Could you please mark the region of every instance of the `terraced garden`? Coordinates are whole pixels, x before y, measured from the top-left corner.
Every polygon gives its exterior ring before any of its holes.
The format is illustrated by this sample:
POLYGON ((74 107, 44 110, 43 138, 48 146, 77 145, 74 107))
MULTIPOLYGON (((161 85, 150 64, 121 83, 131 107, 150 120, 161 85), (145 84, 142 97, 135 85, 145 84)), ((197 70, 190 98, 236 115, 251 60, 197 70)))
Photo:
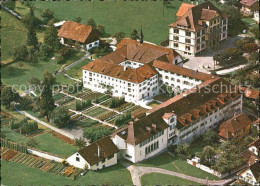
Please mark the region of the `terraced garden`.
POLYGON ((55 174, 64 176, 69 177, 74 180, 80 173, 83 170, 74 167, 72 166, 68 166, 64 164, 52 161, 42 158, 29 154, 18 152, 8 149, 3 149, 2 152, 1 156, 5 159, 9 161, 15 162, 32 168, 36 168, 41 170, 45 172, 53 173, 55 174))
POLYGON ((91 118, 86 118, 86 117, 79 114, 75 115, 71 118, 73 120, 73 124, 78 126, 85 127, 90 127, 95 125, 99 123, 98 121, 90 119, 91 118))

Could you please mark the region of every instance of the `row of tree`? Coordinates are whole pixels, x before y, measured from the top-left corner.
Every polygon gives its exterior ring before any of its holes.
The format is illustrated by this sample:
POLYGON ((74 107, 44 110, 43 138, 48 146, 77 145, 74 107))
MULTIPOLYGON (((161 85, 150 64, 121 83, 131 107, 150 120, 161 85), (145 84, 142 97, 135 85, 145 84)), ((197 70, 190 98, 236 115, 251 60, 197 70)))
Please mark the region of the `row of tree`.
POLYGON ((91 106, 91 100, 81 101, 77 100, 76 103, 76 111, 79 111, 84 109, 90 106, 91 106))
POLYGON ((112 98, 109 104, 109 108, 115 108, 123 104, 124 102, 125 104, 125 102, 124 98, 118 98, 120 99, 116 98, 112 98))
POLYGON ((38 131, 38 126, 37 122, 35 122, 29 123, 27 119, 26 118, 20 121, 16 122, 12 120, 10 123, 10 126, 11 130, 17 130, 22 134, 26 134, 26 135, 34 133, 38 131))

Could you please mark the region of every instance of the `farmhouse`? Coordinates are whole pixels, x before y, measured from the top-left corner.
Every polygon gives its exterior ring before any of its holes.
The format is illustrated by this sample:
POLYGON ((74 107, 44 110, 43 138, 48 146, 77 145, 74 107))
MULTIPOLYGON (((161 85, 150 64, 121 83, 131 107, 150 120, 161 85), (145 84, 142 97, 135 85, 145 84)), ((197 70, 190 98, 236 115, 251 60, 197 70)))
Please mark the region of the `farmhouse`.
POLYGON ((136 41, 124 38, 118 45, 116 51, 113 52, 82 67, 83 71, 83 83, 84 87, 100 92, 110 91, 114 97, 124 97, 126 101, 141 104, 155 96, 158 95, 160 90, 164 85, 169 86, 175 91, 184 91, 192 88, 211 78, 211 75, 206 74, 181 67, 182 65, 182 57, 172 49, 162 47, 151 44, 136 41))
POLYGON ((82 169, 96 170, 116 164, 117 164, 117 155, 118 149, 110 138, 110 137, 107 136, 91 144, 80 150, 68 158, 67 161, 69 164, 82 169))
POLYGON ((147 116, 137 121, 131 123, 126 127, 119 130, 112 135, 112 139, 113 141, 120 151, 119 153, 119 157, 124 158, 132 162, 138 162, 150 157, 166 149, 169 145, 187 142, 193 139, 193 137, 200 135, 206 132, 207 130, 216 128, 222 122, 232 117, 235 113, 239 114, 242 110, 242 96, 233 86, 226 88, 231 85, 224 80, 218 77, 213 77, 200 85, 177 96, 176 96, 152 109, 147 111, 147 116), (212 91, 207 91, 212 88, 212 91))
POLYGON ((227 39, 228 25, 228 17, 225 15, 209 1, 203 3, 195 6, 191 4, 182 3, 176 15, 178 19, 173 23, 169 25, 169 47, 174 49, 185 54, 192 55, 196 55, 204 50, 208 47, 212 47, 219 44, 223 40, 227 39))
POLYGON ((240 3, 242 6, 241 11, 244 13, 249 14, 253 14, 254 12, 258 12, 259 8, 259 1, 257 0, 241 0, 240 3))
POLYGON ((237 115, 228 120, 224 122, 220 125, 219 130, 220 131, 218 135, 223 139, 228 140, 233 139, 231 138, 241 139, 248 135, 250 132, 250 127, 252 123, 252 121, 243 113, 238 115, 237 115))
POLYGON ((91 27, 93 26, 86 25, 71 21, 67 21, 63 23, 61 27, 58 31, 58 37, 60 37, 60 40, 61 44, 66 45, 75 45, 75 42, 78 42, 84 50, 89 50, 94 47, 98 47, 99 45, 99 31, 93 28, 91 27))

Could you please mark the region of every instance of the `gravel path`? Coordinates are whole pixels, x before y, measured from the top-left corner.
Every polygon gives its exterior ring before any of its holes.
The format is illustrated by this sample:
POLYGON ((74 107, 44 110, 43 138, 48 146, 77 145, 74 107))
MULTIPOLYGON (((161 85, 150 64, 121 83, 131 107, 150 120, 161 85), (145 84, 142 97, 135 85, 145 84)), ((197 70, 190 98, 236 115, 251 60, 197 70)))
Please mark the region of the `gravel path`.
POLYGON ((127 168, 130 171, 133 183, 133 185, 140 186, 141 186, 141 177, 146 174, 153 173, 158 173, 165 174, 178 177, 195 182, 205 185, 225 185, 232 181, 232 179, 215 181, 207 180, 194 177, 180 173, 164 169, 152 167, 147 167, 137 166, 131 165, 127 163, 122 161, 121 164, 127 168))

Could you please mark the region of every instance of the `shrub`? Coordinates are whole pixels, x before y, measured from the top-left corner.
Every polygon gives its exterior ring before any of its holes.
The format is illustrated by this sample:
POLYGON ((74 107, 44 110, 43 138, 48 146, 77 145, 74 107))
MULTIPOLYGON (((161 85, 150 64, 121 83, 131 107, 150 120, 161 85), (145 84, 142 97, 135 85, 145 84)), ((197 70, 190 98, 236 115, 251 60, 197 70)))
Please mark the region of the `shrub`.
POLYGON ((111 134, 112 131, 108 129, 101 126, 96 127, 92 126, 94 127, 90 127, 86 129, 85 129, 84 133, 84 137, 90 140, 91 144, 92 143, 110 134, 111 134))
POLYGON ((14 50, 14 59, 19 60, 27 61, 26 60, 28 55, 28 51, 26 45, 20 45, 22 46, 15 47, 14 50))
POLYGON ((90 106, 91 106, 91 101, 89 100, 85 101, 81 101, 77 100, 76 103, 76 111, 82 110, 90 106))
POLYGON ((39 144, 37 140, 34 138, 30 138, 27 142, 26 144, 30 147, 35 147, 39 144))
POLYGON ((64 59, 68 59, 71 55, 71 51, 72 52, 70 48, 68 47, 65 47, 61 48, 58 52, 60 55, 64 57, 64 59))
POLYGON ((114 121, 114 123, 116 126, 120 126, 124 124, 131 119, 131 114, 129 113, 122 115, 114 121))
POLYGON ((125 104, 124 98, 116 99, 117 98, 112 98, 112 99, 109 105, 109 108, 115 108, 123 104, 124 102, 125 104))
POLYGON ((58 108, 54 109, 51 115, 52 122, 56 124, 59 128, 66 126, 69 122, 70 117, 67 112, 67 109, 63 107, 56 107, 58 108))
POLYGON ((27 122, 23 123, 20 129, 22 134, 30 134, 36 132, 38 129, 38 124, 36 122, 30 123, 29 123, 26 121, 27 122))

